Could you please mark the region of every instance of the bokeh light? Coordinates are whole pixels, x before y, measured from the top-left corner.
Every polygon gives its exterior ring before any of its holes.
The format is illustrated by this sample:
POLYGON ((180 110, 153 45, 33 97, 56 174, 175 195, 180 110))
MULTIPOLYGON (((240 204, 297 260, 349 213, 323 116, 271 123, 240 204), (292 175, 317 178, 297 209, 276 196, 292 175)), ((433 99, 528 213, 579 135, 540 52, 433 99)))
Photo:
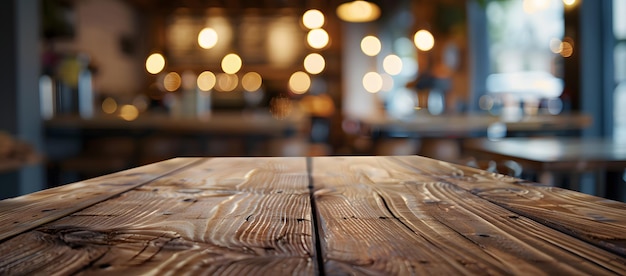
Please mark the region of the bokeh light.
POLYGON ((556 54, 559 54, 564 57, 569 57, 573 54, 574 48, 572 39, 568 37, 567 37, 562 41, 556 38, 551 39, 550 42, 549 46, 551 51, 556 54))
POLYGON ((325 60, 323 56, 317 53, 312 53, 308 55, 307 55, 304 60, 304 67, 307 72, 311 74, 318 74, 322 72, 325 68, 325 60))
POLYGON ((243 89, 249 92, 254 92, 258 90, 261 87, 262 83, 262 78, 260 74, 255 72, 247 72, 242 78, 242 85, 243 89))
POLYGON ((564 5, 567 6, 573 6, 578 2, 575 0, 563 0, 564 5))
POLYGON ((401 73, 402 71, 402 62, 401 58, 396 55, 389 55, 384 58, 383 63, 383 67, 384 71, 390 75, 397 75, 401 73))
POLYGON ((433 36, 429 31, 425 30, 420 30, 415 33, 414 38, 414 43, 419 50, 423 51, 427 51, 431 50, 434 46, 435 41, 433 36))
POLYGON ((380 8, 375 4, 371 2, 367 1, 359 0, 354 1, 346 2, 338 6, 336 12, 338 17, 343 20, 349 22, 367 22, 375 20, 379 18, 381 13, 380 8))
POLYGON ((242 60, 237 54, 231 53, 225 56, 222 60, 221 65, 223 71, 227 74, 234 74, 238 72, 241 69, 242 65, 242 60))
POLYGON ((560 52, 561 56, 566 58, 572 56, 573 54, 574 48, 573 44, 567 41, 563 41, 561 44, 561 50, 560 52))
POLYGON ((375 72, 369 72, 364 75, 362 82, 365 89, 367 91, 371 93, 375 93, 380 92, 383 86, 383 79, 380 74, 379 74, 375 72))
POLYGON ((321 49, 327 46, 329 42, 329 36, 327 32, 323 29, 317 28, 319 29, 314 29, 309 31, 307 35, 307 42, 309 46, 315 49, 321 49))
POLYGON ((292 92, 296 94, 303 94, 307 92, 311 85, 311 80, 308 74, 304 72, 300 71, 299 71, 292 74, 289 80, 289 87, 292 92))
POLYGON ((166 91, 173 92, 177 90, 181 87, 182 82, 182 78, 181 77, 178 73, 174 72, 169 72, 165 77, 163 81, 163 85, 166 91))
POLYGON ((216 77, 212 72, 208 71, 204 71, 198 76, 197 81, 197 85, 200 90, 204 91, 208 91, 214 88, 214 87, 216 83, 216 77))
POLYGON ((312 9, 307 11, 303 14, 302 21, 305 27, 312 29, 320 28, 324 25, 325 19, 324 15, 321 11, 314 9, 312 9))
POLYGON ((102 111, 107 114, 112 114, 116 112, 118 107, 116 100, 110 97, 108 97, 104 99, 101 106, 102 106, 102 111))
POLYGON ((146 65, 145 63, 146 69, 147 71, 152 74, 157 74, 161 72, 165 67, 165 59, 162 54, 158 53, 152 53, 146 60, 146 65))
POLYGON ((198 36, 198 45, 204 49, 210 49, 214 47, 217 44, 218 40, 218 35, 217 33, 214 29, 210 28, 205 28, 200 31, 200 32, 198 36))
POLYGON ((560 39, 556 38, 552 38, 549 43, 549 45, 550 49, 553 53, 558 54, 562 51, 562 42, 560 39))
POLYGON ((119 116, 123 119, 127 121, 132 121, 136 119, 138 117, 139 113, 138 109, 135 106, 131 105, 124 105, 120 107, 120 112, 119 116))
POLYGON ((222 92, 230 92, 234 90, 237 87, 239 80, 237 75, 233 74, 219 73, 216 77, 217 80, 215 88, 219 91, 222 92))
POLYGON ((360 44, 362 52, 369 56, 374 56, 380 53, 382 46, 380 41, 377 37, 373 36, 366 36, 361 40, 361 44, 360 44))

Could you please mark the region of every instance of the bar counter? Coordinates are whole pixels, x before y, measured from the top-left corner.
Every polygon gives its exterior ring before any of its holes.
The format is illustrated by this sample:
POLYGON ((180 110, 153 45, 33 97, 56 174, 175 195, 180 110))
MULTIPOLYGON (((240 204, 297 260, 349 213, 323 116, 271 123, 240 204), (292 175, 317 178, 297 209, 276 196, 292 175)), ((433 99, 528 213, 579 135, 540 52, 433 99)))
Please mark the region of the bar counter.
POLYGON ((215 275, 416 275, 579 275, 626 275, 626 204, 555 187, 550 187, 484 171, 417 156, 357 157, 176 158, 14 198, 0 201, 0 274, 50 274, 215 275))

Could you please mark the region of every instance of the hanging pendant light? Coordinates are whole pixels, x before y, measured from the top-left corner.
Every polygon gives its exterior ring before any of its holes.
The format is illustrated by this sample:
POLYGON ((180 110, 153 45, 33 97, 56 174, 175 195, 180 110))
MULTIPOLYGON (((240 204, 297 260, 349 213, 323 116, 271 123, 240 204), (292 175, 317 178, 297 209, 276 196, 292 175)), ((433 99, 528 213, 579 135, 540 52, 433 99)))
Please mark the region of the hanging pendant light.
POLYGON ((379 7, 375 4, 371 2, 367 1, 359 0, 348 2, 342 4, 338 6, 336 12, 339 18, 345 21, 350 22, 368 22, 373 21, 379 18, 381 12, 379 7))

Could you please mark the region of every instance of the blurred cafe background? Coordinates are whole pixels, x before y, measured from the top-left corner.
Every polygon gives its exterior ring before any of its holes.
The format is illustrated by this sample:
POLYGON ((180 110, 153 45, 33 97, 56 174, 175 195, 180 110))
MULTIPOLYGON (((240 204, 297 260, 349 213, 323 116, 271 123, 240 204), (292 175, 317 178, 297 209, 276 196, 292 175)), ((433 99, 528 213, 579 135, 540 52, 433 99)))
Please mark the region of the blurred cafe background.
POLYGON ((0 3, 0 61, 0 196, 11 197, 175 157, 211 156, 420 155, 598 195, 623 200, 626 117, 626 0, 396 0, 392 1, 300 0, 10 0, 0 3), (527 154, 548 154, 555 160, 587 145, 570 146, 558 144, 565 139, 599 139, 614 143, 608 153, 621 154, 617 167, 590 167, 591 159, 574 159, 571 167, 552 168, 528 165, 516 157, 497 159, 471 150, 474 144, 510 139, 559 138, 548 143, 535 143, 523 148, 527 154))

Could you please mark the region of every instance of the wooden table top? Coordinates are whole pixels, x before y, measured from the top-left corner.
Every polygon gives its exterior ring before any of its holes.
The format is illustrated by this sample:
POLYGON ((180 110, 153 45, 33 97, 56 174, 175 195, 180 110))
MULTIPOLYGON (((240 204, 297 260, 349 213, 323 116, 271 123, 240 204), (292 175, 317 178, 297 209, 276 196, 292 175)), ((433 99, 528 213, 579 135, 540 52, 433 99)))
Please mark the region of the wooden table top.
POLYGON ((611 139, 595 138, 556 137, 524 138, 505 138, 493 141, 488 139, 474 139, 466 141, 463 146, 466 151, 486 155, 491 158, 498 159, 509 159, 523 163, 536 169, 541 169, 545 170, 556 169, 566 170, 577 169, 581 170, 598 168, 622 170, 626 168, 626 141, 618 141, 611 139))
POLYGON ((559 188, 540 186, 520 180, 417 156, 390 157, 192 158, 177 158, 23 196, 0 201, 0 274, 130 274, 153 275, 209 274, 240 275, 256 274, 275 275, 311 275, 360 274, 373 275, 446 274, 509 275, 601 275, 626 274, 626 204, 559 188))

